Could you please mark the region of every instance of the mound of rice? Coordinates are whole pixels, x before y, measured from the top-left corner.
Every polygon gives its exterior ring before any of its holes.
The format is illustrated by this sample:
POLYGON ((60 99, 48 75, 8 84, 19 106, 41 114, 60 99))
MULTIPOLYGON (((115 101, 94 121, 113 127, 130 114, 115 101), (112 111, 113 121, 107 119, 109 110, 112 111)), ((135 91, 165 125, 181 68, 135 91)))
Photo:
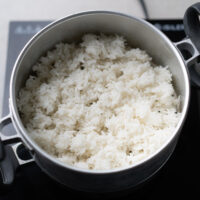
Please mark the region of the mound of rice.
POLYGON ((158 66, 152 63, 152 58, 144 51, 137 48, 131 48, 123 37, 117 35, 113 36, 87 34, 82 37, 82 42, 78 44, 69 44, 59 43, 54 49, 50 51, 33 66, 33 73, 26 82, 25 87, 19 92, 18 107, 23 123, 28 132, 38 145, 51 155, 63 162, 80 168, 91 169, 110 169, 124 167, 135 164, 153 153, 164 144, 173 132, 180 118, 179 105, 179 99, 174 90, 172 83, 172 75, 167 67, 158 66))

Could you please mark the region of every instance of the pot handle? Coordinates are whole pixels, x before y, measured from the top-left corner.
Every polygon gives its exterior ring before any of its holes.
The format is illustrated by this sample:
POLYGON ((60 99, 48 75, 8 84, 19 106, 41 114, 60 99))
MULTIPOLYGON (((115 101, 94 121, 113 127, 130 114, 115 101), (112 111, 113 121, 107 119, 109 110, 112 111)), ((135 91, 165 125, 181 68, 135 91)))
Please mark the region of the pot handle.
POLYGON ((18 148, 21 147, 22 144, 21 139, 18 134, 13 135, 9 136, 5 136, 2 132, 2 129, 8 124, 12 122, 10 114, 0 120, 0 171, 1 179, 0 177, 1 182, 5 185, 10 185, 14 181, 15 173, 16 169, 21 165, 29 163, 33 161, 35 160, 33 158, 24 160, 18 155, 18 148))
POLYGON ((200 3, 196 3, 188 8, 185 13, 184 18, 184 29, 186 34, 191 40, 194 44, 199 52, 200 52, 200 23, 199 19, 200 11, 200 3))
POLYGON ((194 86, 196 86, 200 88, 200 41, 200 23, 199 19, 200 13, 200 3, 196 3, 188 8, 185 13, 183 21, 184 25, 184 29, 187 37, 183 40, 179 42, 175 43, 175 45, 179 50, 182 55, 182 56, 189 71, 190 75, 191 82, 192 82, 194 86))

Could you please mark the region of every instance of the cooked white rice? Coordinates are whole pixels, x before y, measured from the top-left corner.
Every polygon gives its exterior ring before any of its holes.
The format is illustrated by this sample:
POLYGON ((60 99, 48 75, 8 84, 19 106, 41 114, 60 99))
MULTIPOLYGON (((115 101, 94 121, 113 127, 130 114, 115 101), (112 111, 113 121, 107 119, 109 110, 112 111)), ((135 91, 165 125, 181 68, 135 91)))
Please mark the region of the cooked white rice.
POLYGON ((26 82, 25 87, 19 92, 18 106, 23 123, 30 135, 41 148, 64 163, 81 168, 90 169, 110 169, 129 166, 135 164, 153 153, 164 144, 173 132, 180 118, 179 105, 179 98, 175 93, 172 83, 172 75, 167 67, 159 66, 152 63, 152 58, 143 50, 136 48, 132 48, 126 45, 126 40, 122 37, 117 35, 113 36, 87 34, 84 35, 80 44, 68 44, 61 43, 56 45, 55 49, 50 51, 33 66, 33 71, 35 75, 31 75, 26 82))

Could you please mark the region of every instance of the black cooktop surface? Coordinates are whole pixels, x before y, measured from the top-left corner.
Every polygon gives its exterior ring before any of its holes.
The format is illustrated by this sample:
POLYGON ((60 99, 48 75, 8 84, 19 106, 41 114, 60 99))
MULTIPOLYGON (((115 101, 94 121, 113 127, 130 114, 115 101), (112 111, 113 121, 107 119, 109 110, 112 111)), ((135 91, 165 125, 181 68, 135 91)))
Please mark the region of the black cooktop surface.
MULTIPOLYGON (((200 136, 199 132, 200 128, 200 111, 199 102, 200 93, 198 88, 191 86, 191 98, 189 110, 178 144, 173 154, 165 165, 153 179, 152 179, 139 188, 132 190, 120 192, 113 194, 99 195, 101 194, 90 194, 72 190, 60 185, 43 173, 39 167, 34 163, 22 167, 18 169, 14 183, 8 187, 4 187, 0 184, 0 200, 8 200, 39 199, 44 198, 49 200, 54 199, 74 199, 78 197, 90 199, 149 199, 147 200, 154 199, 172 198, 176 197, 180 198, 184 197, 192 199, 198 198, 200 192, 199 188, 200 172, 200 161, 199 151, 200 136)), ((8 92, 10 76, 13 65, 21 49, 30 38, 43 27, 49 23, 49 21, 41 21, 19 22, 10 22, 9 35, 9 40, 7 56, 6 77, 6 81, 4 94, 3 111, 4 117, 8 112, 8 92)), ((179 41, 185 37, 183 29, 184 28, 181 20, 151 20, 150 22, 162 31, 174 42, 179 41)), ((14 132, 12 125, 9 125, 5 131, 9 133, 14 132)))

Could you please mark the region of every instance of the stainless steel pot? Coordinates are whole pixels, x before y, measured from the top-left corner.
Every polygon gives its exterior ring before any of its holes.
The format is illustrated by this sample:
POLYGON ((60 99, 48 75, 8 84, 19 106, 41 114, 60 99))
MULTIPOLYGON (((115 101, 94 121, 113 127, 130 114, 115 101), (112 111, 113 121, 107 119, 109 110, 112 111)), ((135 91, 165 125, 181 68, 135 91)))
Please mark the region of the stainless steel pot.
POLYGON ((79 190, 97 192, 104 192, 117 191, 134 187, 143 182, 155 174, 166 162, 174 150, 187 113, 190 91, 189 76, 187 70, 188 67, 192 73, 191 78, 194 84, 200 86, 200 80, 198 77, 198 69, 197 69, 199 57, 200 43, 198 36, 200 32, 198 17, 200 10, 200 2, 190 7, 186 12, 184 19, 185 30, 188 37, 182 41, 174 44, 162 33, 153 26, 144 20, 123 14, 114 12, 101 11, 87 12, 74 15, 61 19, 52 23, 46 27, 31 39, 21 52, 16 62, 12 73, 10 85, 10 96, 9 100, 10 114, 0 121, 0 132, 5 125, 12 122, 16 130, 17 135, 7 136, 1 133, 0 150, 0 167, 4 184, 9 184, 13 181, 15 169, 20 165, 24 164, 31 161, 35 161, 43 171, 47 173, 50 177, 67 186, 79 190), (64 164, 55 159, 40 148, 29 136, 21 121, 17 108, 16 101, 20 88, 23 86, 31 71, 31 68, 40 56, 50 49, 57 43, 63 41, 68 42, 77 41, 85 32, 102 32, 108 34, 116 34, 123 35, 127 38, 129 43, 142 49, 144 49, 154 58, 155 62, 165 66, 168 65, 173 75, 173 83, 178 94, 181 95, 181 118, 173 134, 161 148, 148 158, 137 164, 126 168, 114 170, 94 171, 81 169, 64 164), (17 148, 23 143, 32 155, 32 160, 22 160, 17 153, 17 148))

